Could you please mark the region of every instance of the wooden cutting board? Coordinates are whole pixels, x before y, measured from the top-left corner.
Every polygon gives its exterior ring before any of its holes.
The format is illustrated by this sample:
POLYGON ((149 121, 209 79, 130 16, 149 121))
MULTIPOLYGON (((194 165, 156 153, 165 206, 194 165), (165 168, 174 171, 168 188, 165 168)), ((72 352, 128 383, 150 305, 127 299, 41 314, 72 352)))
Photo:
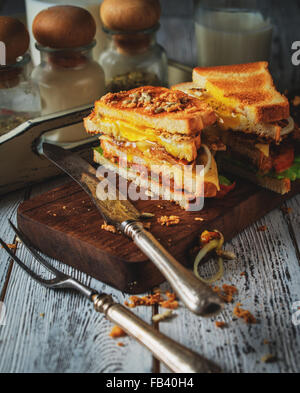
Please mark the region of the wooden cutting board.
MULTIPOLYGON (((35 246, 45 254, 80 270, 95 278, 127 293, 135 294, 144 292, 164 281, 163 277, 154 265, 138 249, 131 240, 120 234, 113 234, 102 229, 103 220, 91 201, 75 182, 70 183, 27 201, 20 205, 18 211, 18 226, 31 240, 35 246)), ((190 251, 198 242, 198 236, 205 229, 217 229, 223 233, 227 242, 244 229, 294 195, 300 192, 300 182, 294 184, 292 192, 285 196, 275 194, 239 180, 236 189, 223 200, 206 200, 204 209, 199 212, 185 212, 173 203, 166 201, 139 201, 134 203, 141 212, 150 212, 155 214, 155 218, 151 219, 151 231, 170 252, 181 262, 185 265, 192 265, 190 251), (166 227, 157 223, 157 218, 163 215, 176 215, 180 217, 180 223, 174 226, 166 227), (205 221, 195 221, 199 217, 205 221)))

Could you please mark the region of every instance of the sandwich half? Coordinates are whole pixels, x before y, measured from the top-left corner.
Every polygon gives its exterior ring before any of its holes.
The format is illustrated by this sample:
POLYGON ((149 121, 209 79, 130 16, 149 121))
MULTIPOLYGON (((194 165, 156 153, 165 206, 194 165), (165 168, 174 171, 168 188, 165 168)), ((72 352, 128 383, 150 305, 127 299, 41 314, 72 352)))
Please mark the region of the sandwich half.
POLYGON ((281 194, 287 194, 291 188, 291 181, 300 178, 300 172, 298 151, 298 141, 295 131, 295 124, 290 115, 289 103, 286 97, 280 94, 276 89, 269 71, 267 61, 247 64, 204 68, 198 67, 193 70, 193 82, 176 85, 171 89, 180 90, 208 104, 213 108, 217 117, 217 123, 207 131, 210 138, 219 138, 226 147, 226 151, 217 153, 217 161, 219 170, 235 174, 250 180, 266 188, 281 194))
POLYGON ((146 86, 125 92, 107 94, 95 103, 94 112, 84 120, 86 131, 91 134, 99 134, 100 147, 94 150, 94 161, 115 172, 139 186, 165 199, 173 200, 186 209, 199 198, 215 196, 219 189, 219 183, 216 163, 207 146, 202 143, 201 138, 202 130, 216 122, 216 117, 213 110, 206 104, 181 92, 159 87, 146 86), (203 166, 204 177, 200 183, 197 170, 197 165, 203 166))

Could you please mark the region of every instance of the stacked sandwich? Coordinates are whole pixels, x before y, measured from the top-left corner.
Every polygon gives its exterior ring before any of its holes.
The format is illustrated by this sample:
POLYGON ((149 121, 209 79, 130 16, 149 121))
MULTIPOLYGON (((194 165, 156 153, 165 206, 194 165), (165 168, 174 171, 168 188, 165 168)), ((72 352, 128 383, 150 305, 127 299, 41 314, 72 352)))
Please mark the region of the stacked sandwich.
POLYGON ((288 99, 275 90, 272 78, 268 70, 268 63, 264 62, 248 64, 202 68, 195 68, 193 72, 193 82, 173 86, 173 90, 179 90, 198 98, 201 102, 209 104, 213 109, 217 117, 217 123, 206 130, 205 137, 209 140, 220 140, 226 147, 226 151, 217 154, 218 169, 241 176, 277 193, 284 194, 290 191, 292 182, 300 177, 300 158, 297 154, 297 148, 299 133, 295 132, 294 120, 290 116, 288 99))
POLYGON ((208 104, 179 91, 173 91, 165 88, 144 86, 127 92, 109 93, 96 102, 94 112, 85 121, 85 128, 89 134, 99 134, 100 142, 100 147, 94 150, 94 160, 125 178, 163 198, 175 201, 186 209, 199 198, 216 196, 219 189, 218 173, 215 161, 207 145, 203 144, 201 137, 202 131, 216 122, 216 117, 214 112, 208 104), (203 167, 204 180, 199 182, 198 173, 196 169, 198 165, 203 167))

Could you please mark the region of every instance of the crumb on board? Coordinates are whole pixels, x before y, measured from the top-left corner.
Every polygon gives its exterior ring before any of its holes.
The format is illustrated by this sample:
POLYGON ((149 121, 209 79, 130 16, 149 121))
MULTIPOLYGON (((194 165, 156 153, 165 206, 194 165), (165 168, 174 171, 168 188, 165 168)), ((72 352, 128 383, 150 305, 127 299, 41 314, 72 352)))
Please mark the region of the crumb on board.
POLYGON ((266 338, 263 342, 264 346, 265 345, 271 344, 270 343, 266 338))
POLYGON ((110 334, 108 335, 112 338, 115 339, 121 337, 123 337, 127 335, 125 331, 118 326, 116 324, 111 330, 110 334))
POLYGON ((43 318, 45 317, 45 313, 40 313, 40 317, 43 318))
POLYGON ((237 303, 233 311, 233 314, 237 317, 244 320, 245 323, 250 324, 256 324, 257 322, 256 318, 247 310, 241 308, 242 303, 237 303))
POLYGON ((223 300, 227 303, 231 303, 233 300, 233 296, 238 293, 238 289, 235 286, 231 285, 223 284, 222 289, 221 288, 217 286, 212 288, 214 292, 216 292, 222 300, 223 300))
POLYGON ((215 323, 216 327, 222 329, 226 327, 227 325, 225 322, 221 321, 216 321, 215 323))
POLYGON ((163 292, 158 291, 153 294, 141 297, 134 295, 129 297, 129 302, 127 301, 124 302, 124 305, 130 308, 134 308, 138 306, 146 306, 159 305, 163 308, 170 309, 177 309, 178 307, 178 302, 176 299, 176 294, 168 291, 165 292, 165 298, 162 293, 163 292))
POLYGON ((193 218, 195 219, 193 220, 198 221, 203 222, 204 220, 204 219, 200 217, 193 218))
POLYGON ((265 363, 273 363, 277 361, 278 359, 276 355, 268 354, 264 356, 261 359, 262 362, 265 363))
POLYGON ((170 226, 179 224, 180 220, 181 219, 177 216, 173 215, 169 216, 162 216, 159 218, 157 220, 158 223, 162 225, 160 226, 170 226))
POLYGON ((262 225, 264 226, 260 226, 258 229, 259 232, 266 232, 268 228, 267 227, 266 225, 262 225))
POLYGON ((145 229, 150 230, 151 228, 151 223, 149 222, 144 222, 143 225, 145 229))
POLYGON ((101 226, 101 230, 102 229, 109 232, 116 234, 117 232, 116 228, 112 225, 109 225, 105 223, 106 224, 102 224, 101 226))
POLYGON ((118 342, 117 344, 119 347, 123 347, 126 345, 122 342, 118 342))
POLYGON ((246 276, 246 272, 244 272, 246 271, 242 272, 241 271, 240 276, 246 276))
POLYGON ((152 320, 155 322, 160 322, 166 320, 170 318, 174 315, 172 310, 166 310, 166 311, 160 314, 157 314, 152 317, 152 320))
MULTIPOLYGON (((6 244, 7 247, 12 250, 16 250, 17 248, 17 244, 6 244)), ((3 248, 3 246, 0 247, 3 248)))
POLYGON ((295 107, 299 106, 300 104, 300 96, 295 96, 292 102, 295 107))
POLYGON ((67 209, 67 206, 63 206, 62 209, 65 210, 67 209))
POLYGON ((144 218, 151 218, 155 217, 155 214, 147 212, 142 212, 141 217, 144 218))

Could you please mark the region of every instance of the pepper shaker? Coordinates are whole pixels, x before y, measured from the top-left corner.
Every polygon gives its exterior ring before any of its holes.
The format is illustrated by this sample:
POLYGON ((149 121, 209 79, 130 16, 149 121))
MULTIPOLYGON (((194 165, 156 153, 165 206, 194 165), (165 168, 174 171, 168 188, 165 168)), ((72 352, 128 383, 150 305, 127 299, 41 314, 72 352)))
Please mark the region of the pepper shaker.
POLYGON ((161 9, 159 0, 104 0, 100 9, 100 15, 104 26, 103 28, 107 36, 108 45, 106 50, 100 56, 99 61, 105 73, 106 87, 107 92, 117 92, 123 90, 127 90, 145 85, 160 86, 168 86, 168 75, 167 58, 165 50, 156 42, 156 33, 159 28, 159 21, 161 9))

